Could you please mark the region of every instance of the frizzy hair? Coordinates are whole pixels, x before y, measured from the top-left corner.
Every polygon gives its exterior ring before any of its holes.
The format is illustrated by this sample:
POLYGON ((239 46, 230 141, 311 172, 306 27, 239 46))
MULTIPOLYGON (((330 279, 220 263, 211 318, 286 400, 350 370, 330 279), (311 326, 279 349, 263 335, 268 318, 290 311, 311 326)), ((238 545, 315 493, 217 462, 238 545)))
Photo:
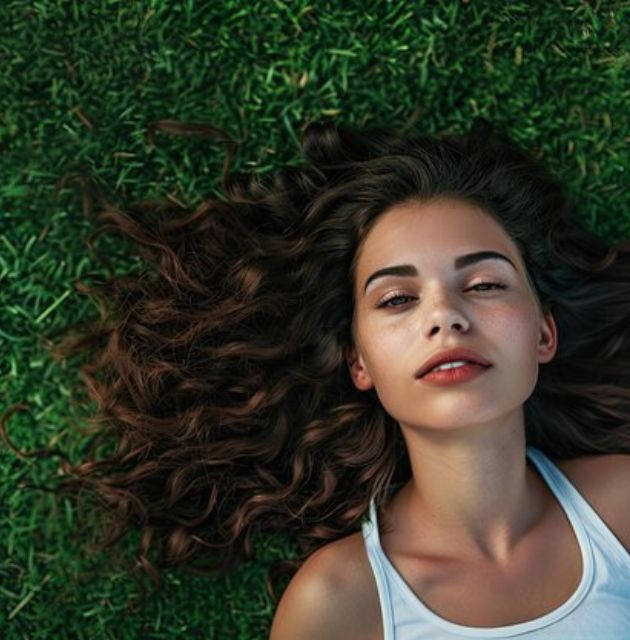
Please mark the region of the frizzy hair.
MULTIPOLYGON (((54 357, 91 356, 80 368, 90 398, 99 408, 90 421, 94 444, 85 460, 76 466, 66 463, 59 491, 92 493, 109 519, 100 544, 109 548, 133 526, 142 532, 137 554, 138 567, 159 579, 155 566, 191 565, 198 556, 215 553, 205 572, 227 569, 252 556, 254 532, 286 531, 299 543, 300 559, 275 562, 267 589, 277 599, 275 580, 297 568, 319 546, 359 530, 372 497, 382 506, 389 487, 410 477, 409 459, 397 423, 385 412, 374 391, 358 391, 351 380, 344 355, 353 341, 354 284, 357 251, 376 220, 395 203, 450 197, 474 203, 500 223, 519 248, 542 310, 553 312, 560 342, 554 359, 540 367, 536 388, 525 404, 526 442, 559 459, 598 453, 630 453, 630 242, 609 246, 573 219, 566 186, 492 123, 479 117, 464 135, 401 134, 382 127, 361 130, 322 122, 310 123, 301 134, 306 167, 287 166, 269 176, 230 174, 227 162, 222 175, 223 199, 208 198, 192 210, 170 202, 137 201, 123 210, 106 202, 98 215, 99 233, 111 230, 131 238, 147 265, 141 273, 76 288, 99 299, 101 319, 75 327, 53 349, 54 357), (114 443, 112 455, 97 459, 96 444, 114 443)), ((5 417, 0 425, 6 443, 5 417)))

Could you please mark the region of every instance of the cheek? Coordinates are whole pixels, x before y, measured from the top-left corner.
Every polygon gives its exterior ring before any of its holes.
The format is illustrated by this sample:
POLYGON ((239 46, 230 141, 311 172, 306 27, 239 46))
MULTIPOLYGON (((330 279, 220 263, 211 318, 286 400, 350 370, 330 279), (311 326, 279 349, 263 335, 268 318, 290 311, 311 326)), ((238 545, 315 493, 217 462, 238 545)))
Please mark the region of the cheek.
POLYGON ((410 331, 390 328, 379 326, 377 331, 375 326, 369 326, 366 322, 359 330, 359 339, 361 343, 362 364, 367 370, 374 384, 382 388, 387 388, 389 384, 393 384, 395 378, 400 369, 404 357, 413 356, 410 352, 410 347, 413 343, 410 331))
POLYGON ((512 308, 494 316, 493 325, 490 329, 496 337, 501 339, 507 350, 512 352, 523 361, 529 358, 533 363, 537 362, 538 320, 534 312, 525 306, 518 308, 512 308))
POLYGON ((415 357, 423 357, 422 337, 420 335, 420 329, 416 323, 408 322, 397 325, 381 326, 378 332, 373 333, 370 345, 370 359, 381 370, 385 372, 400 368, 401 364, 414 360, 414 351, 418 352, 415 357))

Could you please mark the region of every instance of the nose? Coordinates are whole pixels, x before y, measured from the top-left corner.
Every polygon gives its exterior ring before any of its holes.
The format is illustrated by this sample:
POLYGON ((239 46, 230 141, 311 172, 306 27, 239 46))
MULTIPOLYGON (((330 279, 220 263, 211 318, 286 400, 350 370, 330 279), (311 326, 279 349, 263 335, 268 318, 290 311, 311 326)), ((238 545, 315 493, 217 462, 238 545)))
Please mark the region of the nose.
POLYGON ((432 304, 431 309, 427 311, 423 321, 426 335, 431 336, 440 331, 447 332, 455 328, 459 331, 468 331, 470 323, 465 314, 445 296, 442 296, 432 304))

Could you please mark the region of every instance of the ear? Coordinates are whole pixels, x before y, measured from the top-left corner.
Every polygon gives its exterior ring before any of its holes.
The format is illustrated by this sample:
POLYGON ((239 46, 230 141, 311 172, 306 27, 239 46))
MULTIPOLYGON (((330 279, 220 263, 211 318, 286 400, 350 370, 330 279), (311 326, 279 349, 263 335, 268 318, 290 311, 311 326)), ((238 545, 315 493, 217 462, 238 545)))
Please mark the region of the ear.
POLYGON ((558 344, 558 335, 556 323, 551 311, 544 313, 541 323, 541 335, 538 350, 539 362, 546 363, 552 360, 557 350, 558 344))
POLYGON ((350 375, 356 388, 362 391, 366 391, 374 387, 371 377, 365 366, 363 358, 354 345, 344 348, 344 354, 350 375))

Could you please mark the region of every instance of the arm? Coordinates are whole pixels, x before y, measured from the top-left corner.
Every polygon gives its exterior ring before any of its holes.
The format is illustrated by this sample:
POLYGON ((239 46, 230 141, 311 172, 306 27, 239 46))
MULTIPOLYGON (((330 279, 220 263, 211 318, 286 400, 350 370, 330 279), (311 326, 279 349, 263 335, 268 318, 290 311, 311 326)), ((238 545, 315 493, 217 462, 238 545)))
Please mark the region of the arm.
POLYGON ((308 558, 289 583, 278 605, 273 621, 269 640, 338 640, 351 638, 356 632, 356 619, 352 612, 352 606, 347 581, 343 579, 340 570, 344 564, 336 549, 324 547, 308 558))
POLYGON ((606 497, 608 503, 608 510, 611 514, 608 524, 630 554, 630 513, 628 509, 630 502, 630 455, 624 454, 606 455, 607 471, 610 475, 606 497))
POLYGON ((630 502, 630 454, 601 454, 560 461, 557 464, 583 496, 617 537, 630 554, 630 512, 627 507, 630 502))

